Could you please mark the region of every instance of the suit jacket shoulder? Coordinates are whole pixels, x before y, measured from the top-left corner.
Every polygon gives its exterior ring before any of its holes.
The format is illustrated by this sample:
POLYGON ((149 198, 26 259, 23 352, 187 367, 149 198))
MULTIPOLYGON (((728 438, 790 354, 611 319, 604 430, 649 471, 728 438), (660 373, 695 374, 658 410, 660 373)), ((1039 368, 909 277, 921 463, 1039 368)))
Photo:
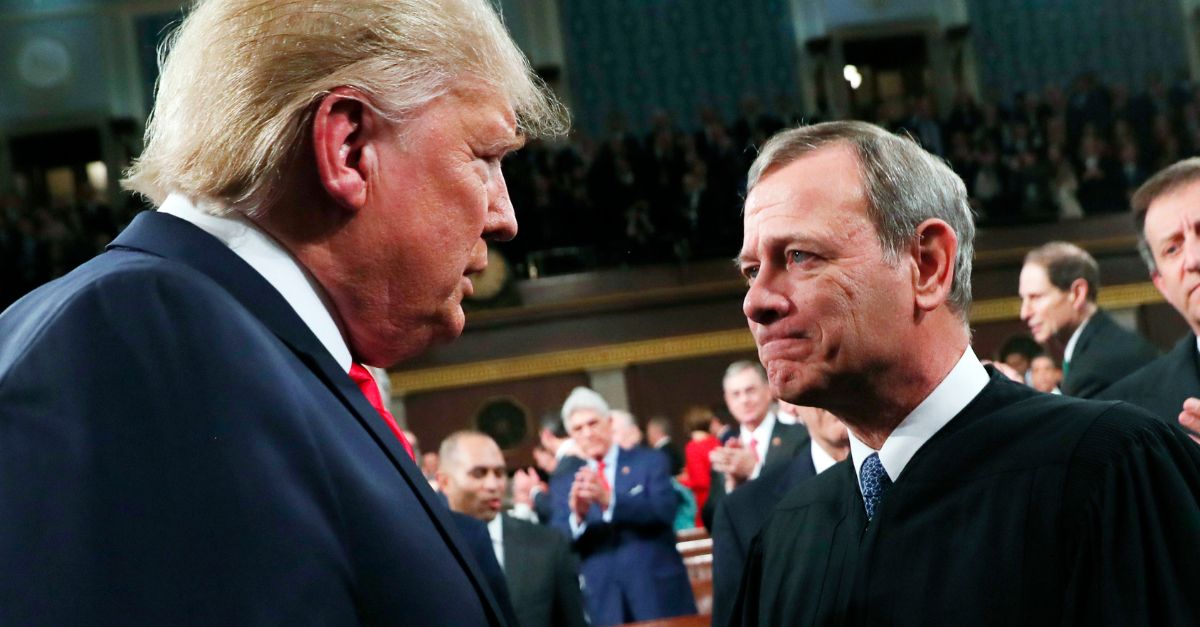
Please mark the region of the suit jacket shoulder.
POLYGON ((1096 396, 1127 373, 1144 365, 1156 358, 1157 352, 1154 347, 1134 332, 1127 330, 1114 321, 1108 313, 1098 309, 1081 332, 1061 387, 1064 394, 1084 398, 1091 398, 1096 396))
POLYGON ((1197 340, 1195 334, 1189 333, 1169 352, 1117 382, 1101 394, 1100 398, 1111 400, 1123 400, 1143 408, 1169 423, 1174 424, 1185 400, 1190 397, 1200 397, 1200 368, 1197 363, 1200 358, 1197 348, 1197 340))
POLYGON ((0 316, 0 403, 5 422, 5 446, 20 451, 0 456, 0 527, 6 531, 0 554, 7 573, 21 573, 19 586, 0 585, 0 624, 260 624, 293 618, 329 625, 405 622, 501 624, 498 609, 444 508, 360 391, 273 287, 214 237, 171 215, 148 212, 139 215, 106 252, 28 296, 0 316), (443 576, 467 592, 452 601, 429 585, 443 576), (70 599, 48 603, 44 590, 71 589, 70 599), (104 538, 104 551, 121 559, 97 561, 95 538, 104 538))

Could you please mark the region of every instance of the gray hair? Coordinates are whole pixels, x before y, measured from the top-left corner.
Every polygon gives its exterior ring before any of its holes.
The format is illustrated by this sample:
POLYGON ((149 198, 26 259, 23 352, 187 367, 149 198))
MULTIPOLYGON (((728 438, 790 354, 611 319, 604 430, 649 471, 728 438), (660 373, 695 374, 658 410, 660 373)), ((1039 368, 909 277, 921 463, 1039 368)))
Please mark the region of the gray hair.
POLYGON ((916 235, 916 226, 930 218, 942 219, 952 228, 959 241, 948 305, 965 320, 971 301, 971 275, 975 227, 964 183, 944 162, 926 151, 910 138, 895 135, 877 126, 859 121, 837 121, 799 127, 778 133, 765 144, 749 170, 747 184, 747 193, 772 169, 784 166, 809 153, 827 146, 844 142, 852 148, 857 159, 868 201, 867 214, 874 225, 887 261, 896 263, 916 235))
POLYGON ((576 411, 588 409, 595 411, 602 417, 608 417, 611 413, 610 407, 602 396, 590 388, 580 386, 573 389, 562 406, 561 415, 564 426, 570 429, 569 418, 576 411))
POLYGON ((455 80, 469 75, 499 90, 515 110, 520 131, 529 136, 561 133, 567 127, 565 110, 533 72, 487 0, 200 0, 160 50, 161 71, 156 92, 156 103, 146 129, 146 146, 122 184, 159 204, 172 192, 182 193, 213 213, 227 213, 232 205, 249 216, 261 215, 287 182, 281 174, 307 146, 306 132, 318 101, 337 87, 354 87, 370 100, 365 104, 393 122, 403 122, 424 105, 447 93, 455 80))
POLYGON ((722 379, 722 383, 746 370, 754 370, 765 384, 768 380, 765 370, 759 362, 748 360, 739 360, 730 364, 726 369, 722 379))
POLYGON ((1157 272, 1156 262, 1145 236, 1145 220, 1150 204, 1160 197, 1171 193, 1188 184, 1200 180, 1200 157, 1192 157, 1173 164, 1155 174, 1138 188, 1132 196, 1131 202, 1137 237, 1137 246, 1139 253, 1152 275, 1157 272))

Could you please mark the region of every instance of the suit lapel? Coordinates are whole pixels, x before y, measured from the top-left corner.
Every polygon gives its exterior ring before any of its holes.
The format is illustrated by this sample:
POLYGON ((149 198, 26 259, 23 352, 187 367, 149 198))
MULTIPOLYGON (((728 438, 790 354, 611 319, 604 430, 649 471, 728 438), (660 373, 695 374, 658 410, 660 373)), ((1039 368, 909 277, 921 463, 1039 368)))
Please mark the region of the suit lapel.
POLYGON ((427 482, 393 433, 347 374, 329 353, 282 295, 256 271, 218 240, 185 220, 163 213, 147 211, 138 214, 128 227, 109 245, 108 249, 130 249, 142 251, 182 263, 209 277, 231 295, 294 352, 301 361, 318 377, 382 449, 424 508, 486 602, 496 624, 502 624, 498 607, 472 560, 467 559, 461 542, 449 518, 448 510, 431 491, 427 482))
POLYGON ((1089 343, 1102 332, 1109 321, 1103 310, 1097 309, 1081 331, 1072 350, 1071 364, 1068 368, 1061 385, 1061 390, 1069 395, 1074 394, 1080 377, 1080 372, 1088 372, 1088 363, 1086 359, 1082 360, 1076 359, 1086 352, 1089 343))

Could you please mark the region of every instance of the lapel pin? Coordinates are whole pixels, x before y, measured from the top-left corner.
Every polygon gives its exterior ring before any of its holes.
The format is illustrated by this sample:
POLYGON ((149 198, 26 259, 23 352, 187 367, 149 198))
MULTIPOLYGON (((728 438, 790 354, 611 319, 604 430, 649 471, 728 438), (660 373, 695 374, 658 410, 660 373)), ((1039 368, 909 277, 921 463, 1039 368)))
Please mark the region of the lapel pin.
POLYGON ((621 473, 624 475, 628 475, 631 472, 629 467, 624 465, 621 469, 621 473))
POLYGON ((773 438, 771 442, 772 446, 777 446, 781 445, 782 442, 781 438, 777 436, 773 438))

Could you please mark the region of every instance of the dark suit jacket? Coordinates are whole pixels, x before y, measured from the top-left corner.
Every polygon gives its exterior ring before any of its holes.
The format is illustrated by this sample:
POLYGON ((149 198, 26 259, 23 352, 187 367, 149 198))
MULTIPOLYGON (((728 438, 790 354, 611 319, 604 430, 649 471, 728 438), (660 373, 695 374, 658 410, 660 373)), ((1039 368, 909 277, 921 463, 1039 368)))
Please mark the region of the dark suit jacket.
POLYGON ((715 513, 712 536, 713 548, 713 625, 725 626, 729 623, 752 539, 758 534, 778 502, 789 489, 801 482, 816 475, 811 454, 806 454, 812 446, 811 439, 806 435, 796 455, 786 464, 776 464, 764 470, 757 479, 748 483, 722 499, 715 513))
POLYGON ((1104 311, 1098 309, 1083 329, 1075 345, 1070 363, 1060 387, 1064 395, 1086 398, 1095 397, 1108 386, 1154 359, 1158 353, 1153 346, 1136 334, 1120 326, 1104 311))
MULTIPOLYGON (((779 422, 776 414, 776 423, 772 430, 770 446, 764 460, 760 476, 771 466, 787 464, 800 450, 802 442, 807 442, 807 429, 802 424, 787 424, 779 422)), ((709 497, 701 511, 701 518, 707 530, 712 530, 715 511, 721 499, 726 495, 725 486, 725 474, 712 471, 709 497)), ((736 426, 732 431, 734 440, 739 434, 736 426)))
POLYGON ((515 627, 519 624, 513 605, 505 572, 497 560, 487 523, 457 511, 451 511, 451 515, 465 543, 475 558, 484 577, 505 618, 506 624, 515 627))
POLYGON ((654 448, 667 456, 669 463, 669 469, 671 476, 675 476, 682 472, 684 467, 684 457, 680 448, 671 440, 667 439, 664 443, 654 448))
POLYGON ((501 625, 496 603, 444 507, 397 440, 354 383, 271 284, 216 239, 173 215, 141 213, 103 254, 14 304, 0 318, 0 624, 6 625, 501 625))
POLYGON ((1184 401, 1190 397, 1200 397, 1200 370, 1196 336, 1189 332, 1171 351, 1109 387, 1101 394, 1100 398, 1126 401, 1144 408, 1171 424, 1178 424, 1177 420, 1184 401))
POLYGON ((582 627, 586 625, 580 588, 578 560, 571 550, 569 543, 554 529, 503 515, 501 523, 505 573, 520 627, 582 627))
MULTIPOLYGON (((610 625, 696 613, 696 609, 687 573, 676 547, 673 525, 678 499, 673 489, 665 456, 646 447, 618 452, 612 489, 616 500, 610 522, 604 522, 601 509, 594 504, 585 519, 587 528, 573 544, 580 556, 585 603, 592 625, 610 625)), ((554 507, 553 525, 570 538, 568 498, 575 471, 586 462, 577 458, 564 459, 551 485, 554 507)))

